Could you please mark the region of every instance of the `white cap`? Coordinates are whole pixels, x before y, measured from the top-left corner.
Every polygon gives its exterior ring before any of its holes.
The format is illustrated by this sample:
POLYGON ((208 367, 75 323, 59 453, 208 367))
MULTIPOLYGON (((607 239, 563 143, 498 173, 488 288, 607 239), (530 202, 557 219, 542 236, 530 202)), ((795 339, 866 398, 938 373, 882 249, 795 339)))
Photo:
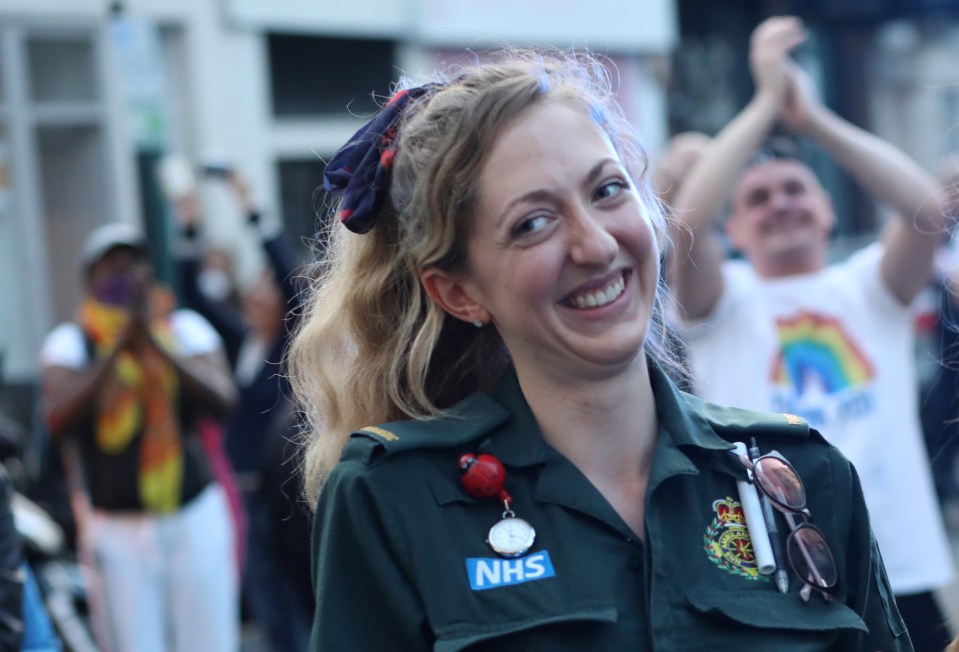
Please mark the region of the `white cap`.
POLYGON ((137 227, 124 223, 114 222, 102 225, 94 230, 87 238, 83 247, 81 262, 84 269, 88 269, 110 251, 118 247, 128 247, 145 254, 146 240, 143 234, 137 227))

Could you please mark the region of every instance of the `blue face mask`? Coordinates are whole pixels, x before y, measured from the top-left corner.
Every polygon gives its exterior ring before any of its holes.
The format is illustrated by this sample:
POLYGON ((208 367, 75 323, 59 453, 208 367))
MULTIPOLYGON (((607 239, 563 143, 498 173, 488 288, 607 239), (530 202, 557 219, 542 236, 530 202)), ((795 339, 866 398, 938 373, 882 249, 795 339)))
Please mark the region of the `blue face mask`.
POLYGON ((96 299, 102 303, 114 306, 123 307, 128 306, 132 298, 133 290, 135 286, 135 278, 132 272, 128 271, 118 273, 105 278, 98 283, 93 289, 93 294, 96 299))

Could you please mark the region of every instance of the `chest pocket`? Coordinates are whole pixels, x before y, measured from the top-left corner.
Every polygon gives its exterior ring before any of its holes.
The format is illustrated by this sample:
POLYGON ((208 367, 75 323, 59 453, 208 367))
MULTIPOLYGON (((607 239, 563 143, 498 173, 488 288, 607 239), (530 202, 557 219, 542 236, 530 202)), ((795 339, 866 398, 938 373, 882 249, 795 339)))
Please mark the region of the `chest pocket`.
MULTIPOLYGON (((451 544, 441 547, 422 547, 412 550, 412 564, 421 580, 424 604, 435 640, 434 650, 448 652, 489 650, 494 652, 637 649, 635 643, 639 627, 634 623, 623 624, 619 605, 637 603, 642 584, 625 574, 623 549, 632 547, 615 539, 611 542, 604 528, 583 526, 579 514, 554 505, 543 504, 531 522, 536 529, 536 541, 527 555, 514 559, 498 559, 484 540, 490 526, 501 517, 503 506, 469 497, 458 484, 430 481, 432 492, 441 509, 428 512, 437 519, 430 527, 451 532, 451 544), (631 599, 623 598, 624 586, 632 587, 631 599)), ((519 506, 533 505, 534 498, 521 486, 511 493, 519 506)))
POLYGON ((616 625, 617 613, 616 608, 597 606, 571 609, 562 613, 544 614, 530 618, 484 626, 449 626, 437 632, 437 640, 434 646, 435 652, 526 652, 576 650, 616 650, 620 648, 611 644, 603 648, 601 641, 608 640, 616 625))
POLYGON ((695 621, 702 625, 690 630, 690 640, 683 643, 702 644, 705 639, 712 644, 726 640, 723 636, 728 635, 730 644, 738 641, 740 649, 808 650, 821 649, 847 635, 857 632, 867 633, 868 629, 861 617, 846 605, 836 602, 827 602, 814 593, 808 603, 803 602, 795 588, 787 594, 728 591, 689 591, 686 596, 686 603, 695 615, 695 621))

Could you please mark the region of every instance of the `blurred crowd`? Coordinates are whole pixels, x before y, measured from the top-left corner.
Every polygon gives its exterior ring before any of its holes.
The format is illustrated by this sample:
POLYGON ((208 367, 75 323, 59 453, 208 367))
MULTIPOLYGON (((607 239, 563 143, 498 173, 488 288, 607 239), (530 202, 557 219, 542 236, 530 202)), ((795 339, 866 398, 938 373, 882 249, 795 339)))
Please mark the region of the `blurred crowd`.
MULTIPOLYGON (((85 289, 74 318, 49 333, 41 350, 43 461, 39 480, 18 482, 17 497, 41 523, 39 533, 16 520, 22 537, 10 536, 9 572, 19 578, 10 593, 23 607, 4 609, 4 615, 33 604, 35 613, 46 617, 45 643, 30 643, 30 631, 9 626, 25 649, 50 649, 165 650, 237 650, 249 625, 267 650, 306 650, 313 607, 309 570, 309 520, 298 475, 297 419, 284 365, 285 352, 299 306, 302 279, 288 239, 276 218, 259 209, 241 172, 229 165, 197 166, 171 156, 159 166, 176 234, 174 283, 167 285, 155 277, 149 243, 140 229, 112 222, 93 230, 83 244, 81 274, 85 289), (205 238, 198 177, 204 182, 221 185, 235 198, 236 225, 262 246, 264 264, 248 283, 240 283, 232 253, 205 238), (46 572, 52 561, 73 575, 73 585, 57 593, 50 578, 40 577, 43 590, 27 603, 31 562, 46 572), (44 550, 42 525, 52 529, 61 539, 44 550), (68 611, 55 608, 58 600, 70 603, 68 611)), ((4 455, 12 468, 30 443, 24 428, 4 420, 4 455)))

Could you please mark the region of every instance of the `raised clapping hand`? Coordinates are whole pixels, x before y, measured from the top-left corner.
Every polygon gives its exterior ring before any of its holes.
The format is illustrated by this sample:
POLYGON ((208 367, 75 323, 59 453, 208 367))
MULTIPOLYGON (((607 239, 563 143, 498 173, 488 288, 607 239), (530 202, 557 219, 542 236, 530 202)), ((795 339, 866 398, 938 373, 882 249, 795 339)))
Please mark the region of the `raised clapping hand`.
POLYGON ((134 271, 134 280, 128 305, 129 319, 118 341, 118 350, 126 349, 134 353, 141 353, 148 348, 156 346, 149 329, 150 309, 150 290, 152 283, 152 277, 148 269, 141 267, 134 271))
POLYGON ((805 133, 814 121, 817 113, 824 108, 810 77, 807 73, 794 63, 790 62, 787 68, 787 84, 785 96, 780 109, 780 119, 786 127, 797 133, 805 133))
POLYGON ((782 16, 766 19, 753 31, 750 42, 750 66, 756 87, 757 96, 766 94, 778 103, 782 102, 789 88, 791 67, 796 66, 789 58, 790 51, 806 40, 807 34, 801 20, 791 16, 782 16))
POLYGON ((249 186, 243 174, 233 167, 229 173, 227 179, 238 202, 244 211, 252 210, 254 206, 249 186))
POLYGON ((685 132, 675 135, 660 156, 654 167, 653 174, 654 187, 667 204, 675 194, 679 186, 706 147, 710 144, 711 138, 703 133, 695 132, 685 132))
POLYGON ((174 199, 174 213, 178 223, 181 228, 194 228, 198 226, 200 221, 200 213, 199 200, 195 194, 191 193, 182 195, 174 199))

